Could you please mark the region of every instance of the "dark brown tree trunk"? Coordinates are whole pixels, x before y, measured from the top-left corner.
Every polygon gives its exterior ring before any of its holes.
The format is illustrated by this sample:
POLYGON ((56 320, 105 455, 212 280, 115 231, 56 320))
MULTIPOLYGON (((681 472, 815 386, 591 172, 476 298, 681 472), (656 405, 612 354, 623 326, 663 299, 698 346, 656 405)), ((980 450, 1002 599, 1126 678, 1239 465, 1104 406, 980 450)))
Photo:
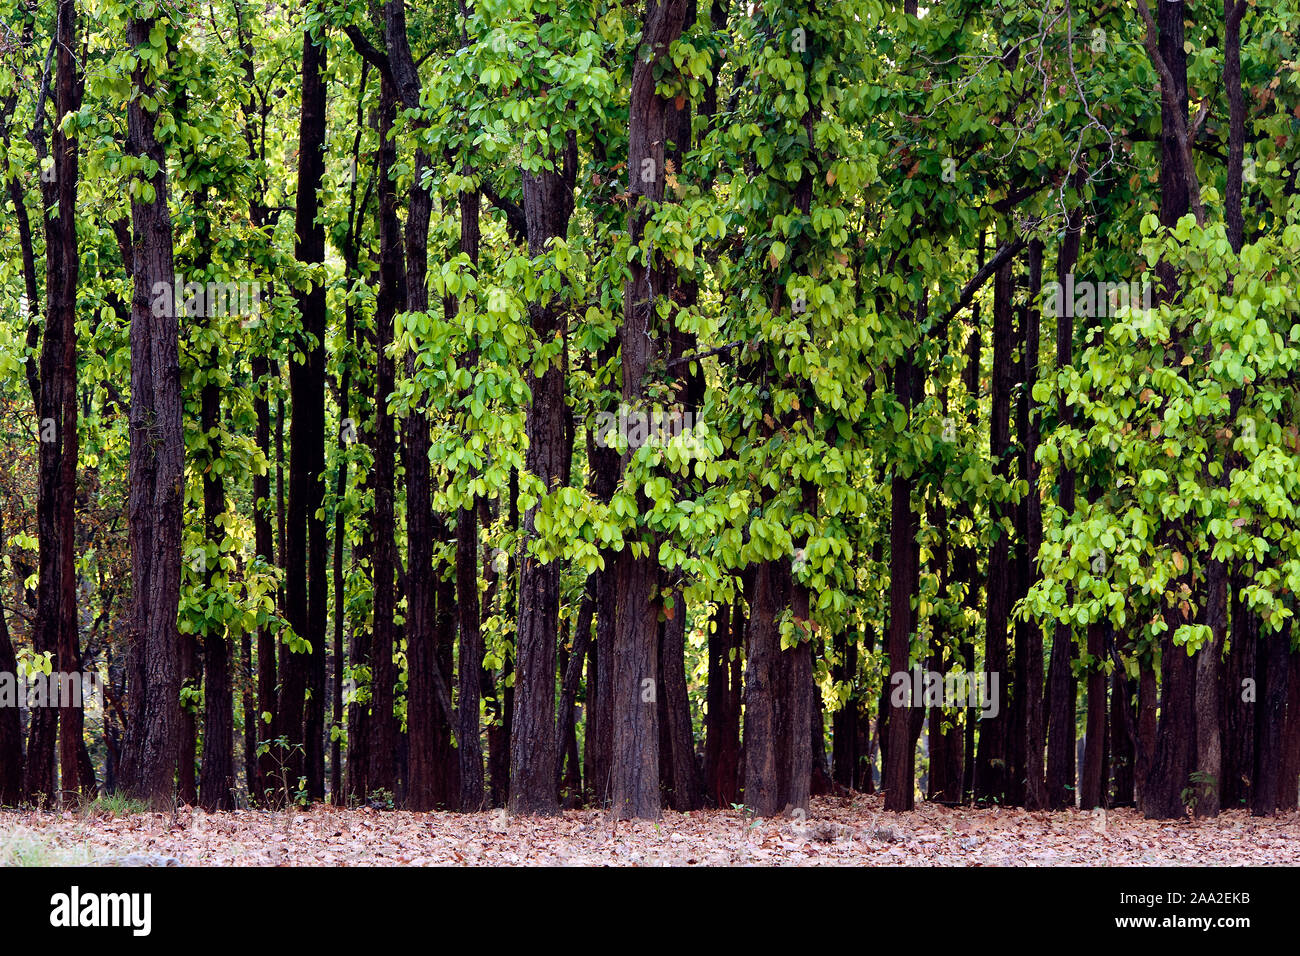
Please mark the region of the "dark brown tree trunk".
MULTIPOLYGON (((1167 628, 1161 640, 1160 714, 1154 751, 1142 795, 1142 811, 1147 818, 1172 819, 1185 815, 1184 793, 1192 784, 1191 775, 1196 765, 1196 665, 1172 639, 1177 628, 1187 622, 1188 612, 1172 603, 1164 609, 1167 628)), ((1181 2, 1159 3, 1159 54, 1176 87, 1168 90, 1162 81, 1161 186, 1160 218, 1162 225, 1172 229, 1187 212, 1191 201, 1179 129, 1187 124, 1186 54, 1184 47, 1185 5, 1181 2)), ((1178 276, 1172 264, 1163 260, 1156 265, 1162 303, 1178 300, 1178 276)), ((1182 528, 1170 528, 1167 533, 1173 544, 1181 538, 1182 528)))
POLYGON ((1282 803, 1282 769, 1284 761, 1284 741, 1290 665, 1290 634, 1287 628, 1280 631, 1267 631, 1260 634, 1257 654, 1256 761, 1250 804, 1251 814, 1257 816, 1272 816, 1282 803))
MULTIPOLYGON (((1029 246, 1029 302, 1024 311, 1023 347, 1024 353, 1023 419, 1021 469, 1028 484, 1027 504, 1026 571, 1022 584, 1022 597, 1036 581, 1038 555, 1043 536, 1042 501, 1039 492, 1040 467, 1036 460, 1040 434, 1040 409, 1032 395, 1039 376, 1041 317, 1038 301, 1042 286, 1043 244, 1035 239, 1029 246)), ((1024 806, 1031 811, 1048 808, 1045 773, 1046 724, 1044 694, 1044 636, 1042 627, 1037 621, 1021 621, 1017 627, 1017 653, 1024 658, 1022 695, 1024 702, 1025 741, 1024 754, 1024 806)))
MULTIPOLYGON (((1075 769, 1075 723, 1077 692, 1072 666, 1074 655, 1074 632, 1070 623, 1056 622, 1048 667, 1046 793, 1048 807, 1058 809, 1074 805, 1075 769)), ((1065 233, 1057 258, 1056 281, 1062 290, 1070 283, 1080 250, 1082 223, 1081 210, 1073 209, 1067 213, 1065 233)), ((1073 302, 1063 292, 1056 324, 1056 365, 1058 372, 1072 364, 1074 327, 1073 302)), ((1071 468, 1061 468, 1058 484, 1058 504, 1068 517, 1075 509, 1075 474, 1071 468)), ((1057 412, 1059 427, 1068 428, 1073 424, 1073 407, 1062 390, 1058 395, 1057 412)), ((1076 175, 1076 185, 1081 183, 1081 173, 1076 175)))
MULTIPOLYGON (((458 616, 454 560, 449 567, 435 566, 436 591, 435 638, 435 667, 433 671, 434 688, 439 706, 435 711, 435 759, 440 769, 436 798, 440 805, 457 810, 460 791, 460 758, 454 745, 457 716, 453 708, 449 677, 455 674, 455 648, 458 616)), ((455 552, 455 533, 442 514, 434 514, 434 538, 443 553, 455 552)))
MULTIPOLYGON (((202 636, 204 712, 202 761, 199 784, 199 804, 209 812, 234 809, 235 770, 234 765, 233 689, 229 649, 224 621, 208 619, 202 636)), ((213 466, 222 456, 221 386, 211 375, 203 385, 200 397, 200 424, 206 453, 201 461, 205 548, 203 567, 206 589, 213 590, 223 586, 227 575, 221 564, 221 543, 226 535, 218 523, 226 508, 224 480, 213 466), (214 547, 216 554, 207 554, 205 549, 214 547)), ((205 275, 209 264, 210 237, 206 206, 208 188, 202 187, 196 194, 198 256, 195 261, 200 275, 205 275)), ((220 362, 219 352, 214 348, 209 354, 209 368, 215 370, 220 362)))
MULTIPOLYGON (((129 532, 132 557, 133 610, 131 627, 132 677, 131 716, 122 770, 130 795, 160 808, 172 806, 180 725, 177 618, 180 584, 184 443, 171 219, 167 204, 166 154, 154 133, 159 111, 145 106, 151 97, 159 97, 157 73, 141 60, 133 67, 133 82, 140 95, 132 97, 127 109, 128 155, 150 160, 155 171, 147 181, 151 196, 135 187, 132 203, 132 255, 134 283, 130 340, 132 361, 129 532)), ((131 50, 147 44, 156 19, 130 19, 125 40, 131 50)))
POLYGON ((740 688, 734 684, 732 677, 740 656, 740 648, 734 635, 744 632, 734 626, 733 617, 743 617, 738 601, 735 605, 719 603, 713 627, 708 636, 709 663, 705 728, 705 775, 707 796, 714 805, 724 809, 737 802, 739 797, 738 778, 740 713, 738 706, 740 688))
MULTIPOLYGON (((14 807, 21 801, 24 767, 20 710, 16 707, 0 707, 0 807, 14 807)), ((17 674, 17 661, 4 609, 0 606, 0 673, 17 674)), ((5 553, 6 544, 4 526, 4 511, 0 508, 0 553, 5 553)))
POLYGON ((1153 662, 1145 656, 1140 662, 1140 670, 1138 682, 1138 702, 1137 735, 1138 750, 1135 762, 1135 800, 1138 807, 1142 805, 1146 779, 1150 772, 1151 762, 1154 754, 1158 724, 1157 719, 1157 706, 1158 688, 1153 662))
POLYGON ((1085 810, 1106 806, 1106 790, 1107 776, 1104 760, 1107 738, 1107 682, 1103 664, 1106 658, 1107 625, 1103 620, 1089 624, 1087 631, 1087 650, 1089 657, 1089 667, 1087 681, 1087 717, 1084 756, 1080 785, 1080 808, 1085 810))
POLYGON ((1222 753, 1220 683, 1223 671, 1221 659, 1223 644, 1227 631, 1227 569, 1223 562, 1211 561, 1207 570, 1205 620, 1211 631, 1211 638, 1197 653, 1195 659, 1196 698, 1195 703, 1196 739, 1195 769, 1200 776, 1197 791, 1196 814, 1200 817, 1217 817, 1221 807, 1222 753))
MULTIPOLYGON (((993 526, 988 566, 987 607, 985 638, 985 670, 998 680, 999 695, 994 702, 997 711, 981 722, 975 773, 975 794, 977 799, 1002 802, 1007 794, 1007 769, 1010 714, 1005 693, 1008 660, 1007 645, 1012 588, 1009 537, 1001 523, 1011 510, 1007 502, 994 501, 990 516, 993 526)), ((998 270, 995 280, 992 338, 993 362, 990 426, 990 452, 996 474, 1004 481, 1011 479, 1010 407, 1013 372, 1014 325, 1013 316, 1014 265, 1009 261, 998 270)))
POLYGON ((395 622, 397 553, 394 538, 394 460, 396 455, 394 425, 387 401, 395 386, 394 360, 387 353, 393 334, 394 316, 405 308, 404 258, 395 187, 396 148, 390 136, 396 117, 397 96, 387 78, 380 84, 378 177, 380 250, 380 282, 375 319, 376 335, 375 418, 373 484, 375 502, 371 531, 373 551, 374 585, 372 644, 370 652, 372 705, 369 726, 367 792, 384 791, 395 795, 397 783, 398 728, 394 709, 397 672, 394 659, 397 635, 395 622))
MULTIPOLYGON (((346 598, 344 573, 345 527, 345 499, 349 477, 349 458, 346 447, 356 440, 357 431, 351 405, 353 359, 345 358, 341 365, 337 394, 340 423, 338 442, 338 470, 336 480, 332 559, 333 611, 333 663, 331 696, 330 792, 334 805, 345 805, 342 744, 346 722, 344 696, 346 598)), ((343 250, 345 279, 350 282, 357 278, 360 255, 360 238, 373 183, 373 176, 358 205, 357 188, 361 157, 361 142, 364 131, 364 110, 370 63, 364 63, 358 88, 352 156, 352 174, 349 184, 349 210, 345 243, 343 250)), ((356 305, 350 296, 344 305, 344 340, 349 350, 356 350, 356 305)))
POLYGON ((181 710, 177 757, 177 800, 181 805, 194 806, 198 803, 196 756, 198 737, 198 707, 197 700, 201 690, 201 663, 198 640, 192 634, 178 634, 179 655, 178 662, 182 691, 190 696, 181 710))
MULTIPOLYGON (((503 661, 501 674, 488 701, 488 712, 491 721, 488 728, 488 766, 490 799, 493 807, 505 807, 509 798, 510 763, 510 749, 514 710, 514 690, 510 683, 514 659, 508 653, 503 661)), ((508 618, 517 607, 517 557, 513 554, 508 557, 504 588, 505 597, 503 614, 508 618)), ((507 494, 508 528, 512 534, 518 531, 520 519, 518 504, 519 479, 517 470, 511 469, 507 494)))
MULTIPOLYGON (((514 714, 510 735, 510 808, 513 813, 554 814, 559 808, 556 787, 559 760, 554 732, 560 569, 558 561, 541 562, 530 550, 535 537, 536 504, 524 514, 524 543, 520 556, 514 714)), ((565 398, 566 358, 562 356, 529 381, 531 397, 525 420, 529 444, 525 461, 526 469, 550 494, 567 473, 570 451, 565 398)), ((573 187, 577 161, 576 146, 572 139, 562 155, 548 156, 549 169, 524 173, 524 202, 530 256, 543 256, 552 239, 565 236, 572 211, 573 187)), ((558 302, 531 302, 528 309, 536 341, 546 343, 565 338, 567 331, 565 313, 558 302)))
POLYGON ((758 816, 772 816, 786 809, 782 769, 783 696, 786 675, 782 673, 778 616, 788 604, 790 583, 787 562, 766 560, 755 567, 746 638, 746 657, 744 735, 744 803, 758 816))
MULTIPOLYGON (((617 600, 617 570, 619 558, 617 552, 607 548, 601 552, 605 567, 596 569, 589 580, 596 616, 596 628, 592 651, 595 662, 594 673, 588 672, 588 708, 587 737, 590 756, 586 773, 587 785, 596 806, 607 806, 610 800, 612 778, 614 638, 617 600)), ((613 443, 596 442, 593 429, 588 429, 587 448, 590 491, 594 499, 607 504, 611 499, 619 481, 620 455, 613 443)), ((618 342, 613 338, 598 354, 597 361, 601 367, 607 367, 617 358, 618 342)), ((618 409, 605 407, 599 410, 616 416, 618 409)))
MULTIPOLYGON (((274 736, 273 716, 277 708, 276 633, 269 625, 258 627, 256 638, 257 664, 257 712, 244 716, 255 728, 255 747, 274 736)), ((253 475, 254 521, 254 540, 258 558, 274 568, 276 561, 275 537, 272 521, 271 479, 269 472, 253 475)), ((271 416, 268 396, 272 381, 269 362, 264 355, 255 355, 250 363, 255 390, 254 407, 257 420, 256 439, 259 449, 271 460, 271 416)), ((250 797, 260 802, 265 799, 274 765, 270 749, 257 756, 257 777, 250 785, 250 797)))
POLYGON ((1111 674, 1111 704, 1110 717, 1111 773, 1113 784, 1113 798, 1108 804, 1115 806, 1134 806, 1134 745, 1135 727, 1132 721, 1132 701, 1136 682, 1128 678, 1122 671, 1118 669, 1111 674))
MULTIPOLYGON (((314 282, 307 290, 295 293, 303 328, 298 345, 304 360, 291 362, 289 371, 292 412, 289 441, 289 487, 285 547, 286 618, 296 637, 310 643, 310 651, 293 652, 281 643, 281 694, 278 729, 292 749, 284 757, 291 781, 305 775, 308 797, 322 799, 324 792, 325 649, 327 612, 327 539, 322 509, 324 493, 326 289, 314 282)), ((298 150, 299 168, 295 221, 297 261, 306 264, 323 262, 325 254, 324 224, 316 222, 323 174, 326 114, 326 50, 304 31, 302 49, 302 92, 298 150)))
POLYGON ((1240 595, 1245 582, 1241 574, 1234 570, 1229 576, 1229 583, 1231 615, 1228 654, 1224 667, 1221 701, 1221 737, 1223 748, 1221 780, 1221 802, 1223 807, 1238 808, 1246 801, 1254 775, 1255 737, 1254 726, 1256 704, 1254 695, 1246 692, 1256 673, 1256 638, 1254 617, 1240 595))
POLYGON ((1166 609, 1166 629, 1161 644, 1160 712, 1154 751, 1142 794, 1142 811, 1148 819, 1177 819, 1185 814, 1184 791, 1192 785, 1191 774, 1195 767, 1195 745, 1196 717, 1194 703, 1196 672, 1194 663, 1182 648, 1173 643, 1172 635, 1184 622, 1177 607, 1166 609))
POLYGON ((668 790, 668 803, 671 808, 680 812, 688 812, 703 808, 703 791, 695 758, 689 695, 685 667, 687 609, 683 591, 674 592, 674 608, 665 610, 666 617, 661 626, 659 651, 660 690, 662 694, 661 726, 661 744, 668 743, 666 758, 668 775, 662 779, 668 790))
MULTIPOLYGON (((958 803, 961 798, 961 743, 960 732, 955 722, 945 709, 946 702, 941 701, 930 705, 928 727, 929 768, 926 792, 928 799, 948 803, 958 803)), ((946 674, 952 666, 948 652, 949 635, 937 625, 931 636, 928 669, 936 674, 946 674)), ((932 562, 939 576, 938 594, 947 594, 951 584, 952 569, 949 559, 949 547, 946 539, 942 538, 933 547, 932 562)), ((929 506, 928 519, 935 528, 948 528, 948 509, 941 500, 932 499, 929 506)))
MULTIPOLYGON (((444 787, 444 766, 439 760, 439 718, 434 675, 437 668, 436 626, 437 594, 433 553, 435 543, 430 456, 431 439, 424 401, 418 401, 402 420, 402 449, 405 468, 407 533, 406 623, 409 688, 407 710, 409 746, 409 780, 405 804, 408 810, 433 810, 444 787)), ((433 196, 419 184, 428 163, 422 151, 418 151, 406 223, 406 309, 417 314, 428 310, 428 294, 425 279, 427 268, 427 241, 433 196)), ((414 377, 417 367, 415 351, 408 351, 406 362, 407 377, 414 377)))
POLYGON ((1288 691, 1285 722, 1282 737, 1282 752, 1280 764, 1277 803, 1279 811, 1294 811, 1300 801, 1300 651, 1292 650, 1289 655, 1288 676, 1288 691))
POLYGON ((259 787, 257 750, 258 706, 255 692, 256 686, 253 659, 253 638, 246 630, 240 639, 239 660, 239 676, 241 705, 243 717, 243 763, 245 786, 249 805, 256 799, 259 787))
POLYGON ((859 651, 856 635, 851 630, 836 635, 834 640, 835 658, 832 675, 835 682, 850 685, 850 694, 841 709, 835 712, 832 722, 832 777, 835 783, 849 790, 861 789, 862 760, 865 756, 860 750, 861 725, 864 721, 858 687, 859 651))
MULTIPOLYGON (((486 801, 480 721, 480 698, 485 676, 483 669, 484 648, 481 627, 478 581, 478 555, 479 543, 477 513, 478 501, 472 501, 457 514, 456 538, 456 584, 459 615, 459 641, 458 752, 460 771, 460 809, 467 811, 482 810, 486 801)), ((480 194, 476 191, 466 191, 460 195, 460 251, 477 267, 480 239, 480 194)), ((472 355, 467 361, 472 367, 477 361, 472 355)))
MULTIPOLYGON (((654 693, 659 684, 656 622, 663 608, 658 595, 658 571, 652 534, 639 530, 632 537, 647 553, 634 555, 629 541, 616 560, 617 598, 613 646, 611 802, 618 818, 657 818, 660 812, 658 708, 654 693)), ((629 108, 628 168, 630 207, 628 227, 632 243, 640 243, 648 220, 664 197, 670 104, 656 93, 656 73, 670 46, 682 32, 689 6, 686 0, 646 0, 641 43, 645 54, 636 58, 632 75, 629 108)), ((631 274, 624 294, 624 318, 618 335, 622 350, 622 398, 627 408, 642 410, 650 367, 664 349, 668 336, 657 325, 657 296, 670 291, 676 274, 651 252, 650 259, 638 255, 630 265, 631 274)), ((628 448, 619 469, 626 472, 637 449, 628 448)), ((638 496, 638 509, 647 507, 644 496, 638 496)))
MULTIPOLYGON (((892 689, 899 680, 911 686, 910 662, 913 627, 912 597, 918 585, 919 567, 919 546, 917 540, 920 518, 911 500, 916 479, 896 468, 891 483, 890 580, 889 626, 886 642, 889 672, 882 694, 881 715, 888 714, 881 738, 883 752, 882 787, 885 792, 885 810, 906 811, 913 809, 915 797, 915 764, 909 705, 921 703, 907 700, 902 707, 895 707, 892 689)), ((920 385, 914 354, 910 352, 899 360, 894 369, 894 389, 899 402, 909 417, 919 397, 920 385)))
MULTIPOLYGON (((53 652, 57 670, 65 674, 81 673, 77 620, 75 508, 78 447, 76 298, 79 264, 75 215, 62 213, 76 208, 79 175, 77 146, 56 121, 51 142, 53 182, 42 181, 46 268, 45 326, 40 357, 38 417, 40 444, 37 505, 40 573, 37 590, 37 614, 33 643, 36 650, 53 652)), ((83 711, 70 704, 56 710, 41 707, 33 718, 29 762, 29 800, 54 800, 57 790, 72 796, 93 785, 93 780, 81 780, 78 759, 82 742, 83 711), (54 786, 53 763, 56 720, 59 731, 60 785, 54 786)), ((59 118, 80 107, 80 83, 77 72, 76 8, 74 0, 59 0, 56 9, 56 65, 54 97, 59 118)), ((43 130, 36 138, 43 153, 43 130)), ((46 120, 40 115, 34 121, 39 126, 46 120)))

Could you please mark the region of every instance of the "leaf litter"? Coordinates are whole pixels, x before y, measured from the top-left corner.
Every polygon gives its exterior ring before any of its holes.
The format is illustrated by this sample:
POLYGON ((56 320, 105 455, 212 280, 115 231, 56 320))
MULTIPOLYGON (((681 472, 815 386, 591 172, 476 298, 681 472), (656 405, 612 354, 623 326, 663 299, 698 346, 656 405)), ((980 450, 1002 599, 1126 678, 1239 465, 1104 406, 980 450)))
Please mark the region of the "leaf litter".
POLYGON ((211 814, 186 807, 170 813, 138 813, 115 817, 29 811, 0 813, 0 843, 35 836, 57 853, 73 852, 97 865, 304 866, 548 865, 553 866, 1099 866, 1300 865, 1300 813, 1257 819, 1243 810, 1226 811, 1214 820, 1147 821, 1136 810, 1034 812, 1016 808, 955 808, 923 803, 907 814, 886 813, 878 795, 816 798, 805 816, 754 818, 742 809, 665 812, 659 821, 615 821, 606 810, 571 810, 554 817, 512 817, 499 810, 472 814, 344 809, 323 805, 294 810, 248 810, 211 814))

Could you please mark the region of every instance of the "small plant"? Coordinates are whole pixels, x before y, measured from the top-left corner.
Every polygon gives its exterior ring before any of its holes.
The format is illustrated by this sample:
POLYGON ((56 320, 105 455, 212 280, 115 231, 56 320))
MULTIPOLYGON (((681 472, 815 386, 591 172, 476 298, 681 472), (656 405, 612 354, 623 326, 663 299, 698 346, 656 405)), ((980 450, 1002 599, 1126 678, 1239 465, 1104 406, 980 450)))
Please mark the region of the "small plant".
POLYGON ((270 787, 265 791, 269 803, 273 802, 272 798, 273 794, 283 798, 286 815, 285 829, 287 833, 291 828, 295 806, 307 806, 310 802, 306 789, 306 777, 299 776, 295 785, 291 785, 289 762, 294 754, 305 755, 303 745, 299 743, 290 743, 286 737, 282 736, 274 739, 259 742, 256 753, 260 756, 269 754, 276 765, 276 769, 271 776, 279 783, 279 793, 270 787))
POLYGON ((1205 771, 1194 771, 1190 776, 1190 785, 1181 792, 1181 800, 1191 815, 1195 815, 1197 806, 1217 792, 1217 779, 1211 774, 1205 771))
POLYGON ((86 818, 97 818, 114 819, 146 812, 150 809, 145 802, 125 796, 120 792, 114 791, 100 794, 95 799, 85 802, 79 811, 86 818))

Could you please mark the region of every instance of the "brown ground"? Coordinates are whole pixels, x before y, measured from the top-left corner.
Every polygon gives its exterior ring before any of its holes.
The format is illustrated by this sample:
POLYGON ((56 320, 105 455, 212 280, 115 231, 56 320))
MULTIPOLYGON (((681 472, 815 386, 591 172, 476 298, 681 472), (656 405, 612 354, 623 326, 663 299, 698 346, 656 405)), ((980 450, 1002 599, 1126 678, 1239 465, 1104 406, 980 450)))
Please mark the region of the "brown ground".
POLYGON ((816 799, 807 819, 752 820, 736 810, 665 814, 660 822, 612 822, 603 811, 570 811, 557 818, 510 818, 500 811, 472 815, 343 810, 322 806, 296 813, 248 811, 210 815, 185 808, 174 814, 135 814, 113 818, 74 813, 0 813, 0 862, 131 864, 230 865, 436 865, 440 864, 661 865, 1183 865, 1300 864, 1300 813, 1262 820, 1234 810, 1211 822, 1151 822, 1132 811, 1032 813, 1014 809, 969 810, 922 805, 912 814, 885 814, 877 797, 816 799))

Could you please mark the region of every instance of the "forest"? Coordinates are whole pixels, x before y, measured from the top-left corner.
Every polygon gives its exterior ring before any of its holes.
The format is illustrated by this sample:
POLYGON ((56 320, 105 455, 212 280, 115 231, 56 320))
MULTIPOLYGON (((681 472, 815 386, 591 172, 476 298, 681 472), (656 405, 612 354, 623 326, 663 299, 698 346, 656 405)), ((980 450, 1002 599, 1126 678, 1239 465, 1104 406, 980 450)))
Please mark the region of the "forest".
POLYGON ((1249 0, 901 0, 5 0, 0 18, 0 806, 45 809, 118 794, 153 810, 330 807, 546 816, 595 807, 622 821, 713 809, 804 820, 815 797, 864 794, 888 814, 937 808, 1120 809, 1147 821, 1295 812, 1300 778, 1300 5, 1249 0))

